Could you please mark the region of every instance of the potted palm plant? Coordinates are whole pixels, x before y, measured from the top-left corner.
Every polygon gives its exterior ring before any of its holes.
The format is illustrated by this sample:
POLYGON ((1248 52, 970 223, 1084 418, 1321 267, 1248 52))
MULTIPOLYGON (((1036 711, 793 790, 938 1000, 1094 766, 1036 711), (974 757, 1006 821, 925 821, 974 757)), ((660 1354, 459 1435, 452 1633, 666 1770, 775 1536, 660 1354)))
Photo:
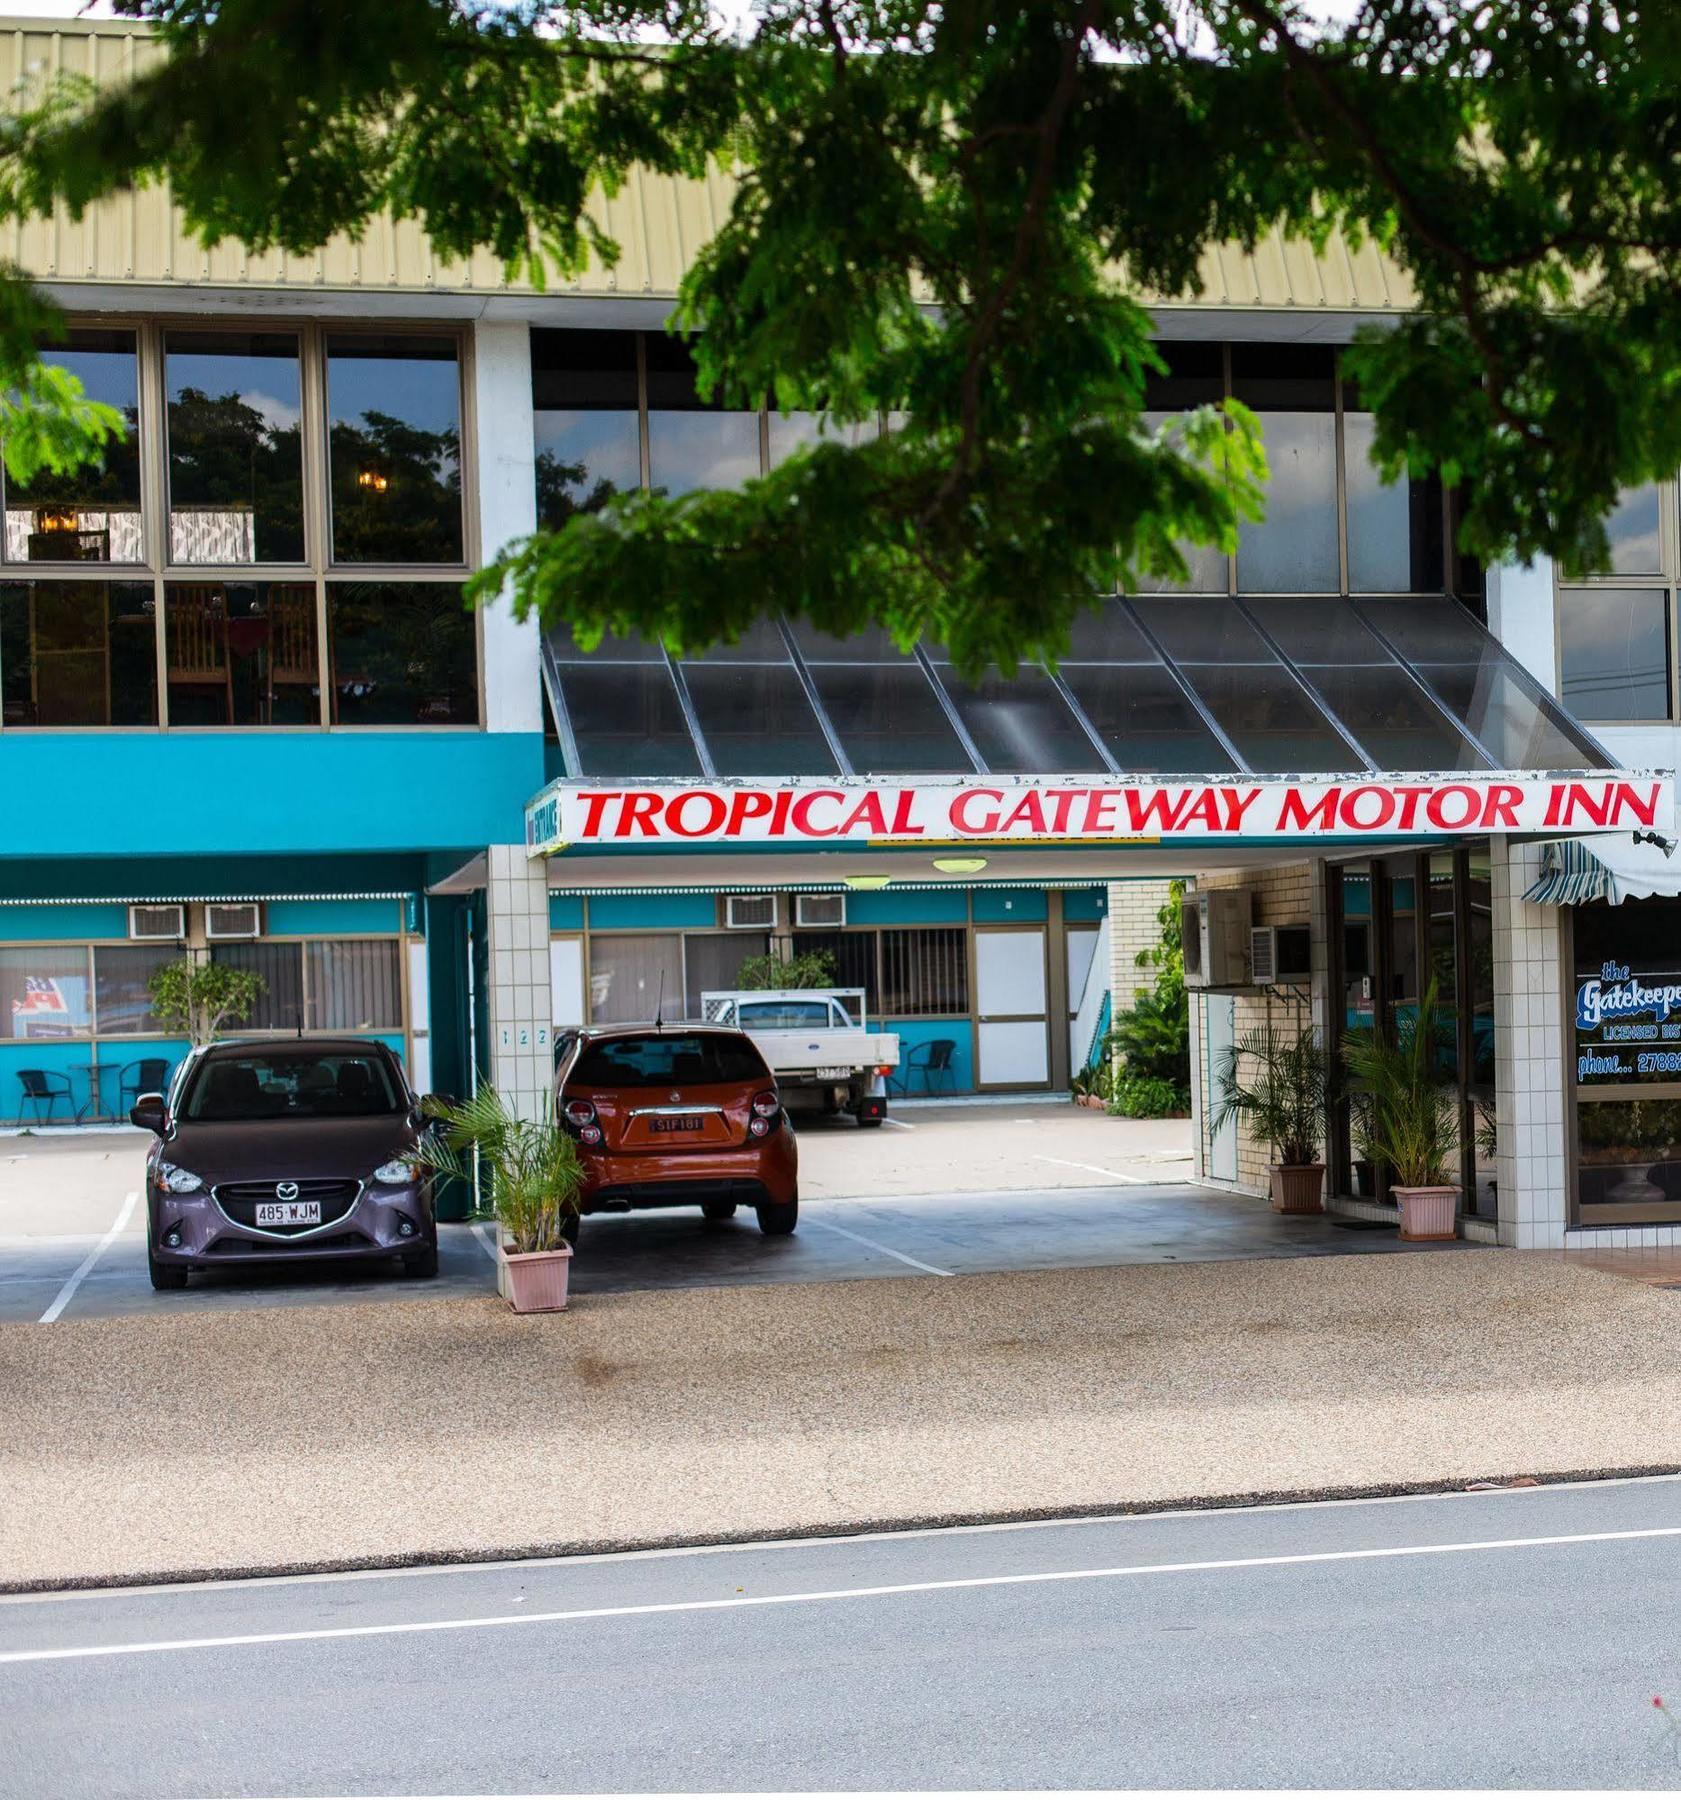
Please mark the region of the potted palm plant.
POLYGON ((1253 1135, 1266 1141, 1275 1159, 1269 1169, 1273 1210, 1287 1214, 1321 1213, 1324 1166, 1317 1156, 1323 1137, 1329 1070, 1325 1050, 1311 1030, 1285 1035, 1269 1027, 1243 1034, 1223 1050, 1215 1069, 1216 1103, 1211 1121, 1216 1132, 1233 1119, 1246 1123, 1253 1135))
POLYGON ((1445 1241, 1455 1238, 1458 1188, 1451 1179, 1458 1148, 1458 1108, 1454 1091, 1442 1081, 1437 1065, 1438 1025, 1435 984, 1431 982, 1415 1015, 1398 1017, 1392 1042, 1383 1043, 1369 1030, 1349 1034, 1344 1041, 1344 1054, 1350 1078, 1361 1091, 1355 1115, 1359 1154, 1390 1170, 1391 1188, 1400 1212, 1400 1237, 1405 1241, 1445 1241))
POLYGON ((422 1137, 415 1158, 442 1173, 471 1182, 471 1154, 476 1152, 490 1188, 492 1210, 502 1236, 510 1303, 517 1313, 562 1310, 567 1306, 570 1260, 583 1172, 572 1137, 553 1119, 528 1120, 517 1117, 503 1096, 486 1084, 465 1102, 447 1104, 434 1111, 438 1129, 422 1137))

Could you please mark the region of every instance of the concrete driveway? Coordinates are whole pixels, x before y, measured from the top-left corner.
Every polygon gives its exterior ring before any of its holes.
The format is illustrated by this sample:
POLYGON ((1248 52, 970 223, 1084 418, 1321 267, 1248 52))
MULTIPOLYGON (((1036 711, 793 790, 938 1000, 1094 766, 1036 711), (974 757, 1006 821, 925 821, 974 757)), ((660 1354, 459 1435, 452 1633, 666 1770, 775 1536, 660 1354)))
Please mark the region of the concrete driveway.
MULTIPOLYGON (((1073 1106, 1018 1101, 908 1108, 891 1126, 864 1131, 848 1119, 801 1118, 802 1222, 795 1238, 766 1239, 746 1209, 729 1223, 707 1224, 692 1210, 591 1217, 572 1280, 579 1296, 667 1288, 720 1287, 895 1277, 1335 1254, 1398 1248, 1394 1234, 1317 1219, 1280 1219, 1263 1204, 1190 1186, 1187 1123, 1118 1121, 1073 1106)), ((495 1292, 489 1227, 453 1225, 440 1230, 440 1277, 422 1284, 379 1262, 220 1269, 196 1276, 185 1293, 155 1294, 146 1276, 142 1185, 146 1138, 128 1131, 0 1138, 0 1321, 19 1322, 221 1311, 260 1307, 466 1298, 495 1292)))

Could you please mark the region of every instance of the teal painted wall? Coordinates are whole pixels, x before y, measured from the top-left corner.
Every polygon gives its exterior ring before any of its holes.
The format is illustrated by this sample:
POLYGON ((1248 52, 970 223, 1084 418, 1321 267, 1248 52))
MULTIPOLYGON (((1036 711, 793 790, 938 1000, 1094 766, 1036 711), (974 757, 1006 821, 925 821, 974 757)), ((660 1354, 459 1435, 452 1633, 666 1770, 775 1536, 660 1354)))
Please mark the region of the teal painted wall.
POLYGON ((887 891, 848 893, 846 897, 846 916, 849 925, 963 924, 968 920, 968 896, 961 890, 887 891))
MULTIPOLYGON (((34 1124, 34 1109, 24 1110, 18 1071, 25 1068, 44 1070, 68 1078, 73 1092, 68 1104, 61 1098, 51 1112, 51 1123, 73 1123, 75 1112, 88 1098, 89 1078, 85 1066, 94 1060, 94 1045, 85 1039, 80 1041, 0 1042, 0 1120, 15 1123, 34 1124)), ((122 1068, 140 1058, 161 1057, 168 1061, 172 1070, 189 1047, 185 1039, 126 1039, 102 1041, 99 1047, 101 1109, 108 1115, 116 1109, 122 1068)))
POLYGON ((1048 915, 1047 899, 1043 890, 1025 889, 976 890, 973 896, 975 919, 979 922, 1032 922, 1045 920, 1048 915))
POLYGON ((556 895, 551 895, 549 901, 550 928, 554 931, 572 931, 581 929, 584 922, 584 903, 581 897, 556 895))
POLYGON ((126 908, 120 905, 77 905, 65 906, 31 905, 0 907, 0 939, 13 941, 50 940, 122 939, 127 937, 128 921, 126 908))
POLYGON ((592 932, 620 929, 685 928, 708 928, 717 924, 716 902, 710 894, 670 895, 621 895, 592 897, 589 901, 589 921, 592 932))
POLYGON ((395 901, 357 900, 272 901, 264 909, 265 934, 274 936, 388 934, 399 930, 403 914, 402 903, 395 901))
POLYGON ((904 1021, 888 1019, 880 1022, 880 1029, 898 1033, 900 1037, 900 1070, 894 1075, 892 1099, 924 1097, 928 1094, 971 1092, 974 1088, 973 1028, 969 1019, 940 1019, 918 1018, 904 1021), (906 1066, 913 1048, 940 1039, 952 1039, 956 1044, 952 1065, 954 1080, 936 1078, 937 1085, 925 1089, 921 1072, 915 1069, 906 1074, 906 1066), (900 1083, 908 1079, 910 1086, 900 1094, 900 1083))
POLYGON ((1107 914, 1107 889, 1100 887, 1083 890, 1066 890, 1063 895, 1064 922, 1090 922, 1101 921, 1107 914))
POLYGON ((343 850, 370 852, 523 842, 523 803, 542 786, 544 761, 541 733, 403 732, 6 733, 0 741, 0 792, 13 798, 0 850, 6 858, 304 853, 343 850))

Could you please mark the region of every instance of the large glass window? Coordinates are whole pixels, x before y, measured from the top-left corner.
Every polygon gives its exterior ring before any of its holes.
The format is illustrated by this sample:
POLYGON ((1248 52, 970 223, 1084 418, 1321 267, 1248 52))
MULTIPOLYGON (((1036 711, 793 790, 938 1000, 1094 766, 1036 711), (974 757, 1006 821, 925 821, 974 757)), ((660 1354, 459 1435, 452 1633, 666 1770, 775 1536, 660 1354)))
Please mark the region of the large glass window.
POLYGON ((327 353, 333 560, 338 563, 453 564, 463 561, 459 366, 455 338, 394 334, 329 336, 327 353))
POLYGON ((684 659, 681 668, 694 710, 717 773, 724 776, 833 774, 838 766, 776 624, 763 622, 734 644, 717 646, 697 660, 684 659))
POLYGON ((707 487, 732 488, 760 475, 760 411, 718 407, 703 401, 696 392, 693 360, 685 343, 659 333, 645 336, 650 484, 654 489, 675 496, 707 487))
POLYGON ((149 726, 157 723, 157 680, 153 590, 150 584, 38 580, 0 583, 0 718, 6 726, 149 726))
POLYGON ((686 1017, 697 1020, 703 1017, 701 994, 710 991, 727 991, 739 987, 743 963, 767 954, 769 939, 764 932, 727 931, 684 935, 683 947, 686 982, 686 1017))
POLYGON ((285 333, 217 333, 174 331, 165 333, 170 539, 169 560, 176 564, 300 563, 304 560, 301 372, 297 336, 285 333))
POLYGON ((881 935, 882 986, 879 1009, 884 1017, 961 1015, 969 1012, 968 934, 962 927, 882 930, 881 935))
POLYGON ((303 946, 296 942, 249 942, 212 945, 209 958, 213 963, 256 973, 264 987, 248 1018, 239 1022, 244 1029, 294 1031, 310 1028, 315 1022, 306 1013, 303 979, 303 946))
POLYGON ((403 1021, 399 945, 395 939, 319 940, 306 945, 306 975, 312 1026, 317 1029, 360 1032, 401 1029, 403 1021))
POLYGON ((607 638, 591 653, 582 652, 563 628, 549 635, 545 646, 552 674, 557 678, 578 766, 572 774, 621 776, 680 776, 701 774, 699 758, 665 655, 659 646, 638 638, 607 638))
POLYGON ((96 1022, 100 1035, 159 1034, 164 1027, 152 1012, 148 982, 158 970, 177 960, 181 954, 178 946, 158 944, 100 945, 94 947, 96 1022))
POLYGON ((1334 353, 1328 349, 1268 344, 1245 344, 1232 347, 1233 395, 1260 414, 1269 471, 1264 521, 1241 528, 1237 558, 1238 591, 1258 593, 1319 593, 1340 591, 1334 353))
POLYGON ((1661 531, 1662 491, 1658 483, 1623 490, 1605 525, 1610 548, 1606 574, 1657 575, 1663 573, 1665 566, 1661 531))
POLYGON ((799 931, 793 934, 792 942, 795 955, 826 954, 832 959, 835 973, 833 986, 864 990, 866 1011, 873 1017, 880 1015, 877 969, 879 933, 872 930, 835 930, 831 931, 799 931))
POLYGON ((901 653, 886 632, 876 628, 841 640, 802 624, 795 626, 796 640, 824 708, 856 773, 892 772, 969 772, 973 766, 949 717, 918 660, 901 653))
POLYGON ((86 945, 49 945, 41 946, 0 946, 0 1033, 13 1040, 52 1041, 89 1035, 92 1024, 89 952, 86 945))
MULTIPOLYGON (((1177 415, 1205 405, 1219 404, 1225 393, 1224 350, 1220 343, 1191 342, 1157 345, 1168 366, 1165 372, 1152 373, 1147 382, 1145 425, 1157 432, 1177 415)), ((1226 593, 1228 586, 1228 557, 1218 549, 1206 546, 1181 545, 1189 569, 1185 590, 1198 593, 1226 593)), ((1150 581, 1143 591, 1158 591, 1170 584, 1150 581)))
POLYGON ((942 646, 928 647, 936 673, 988 768, 1004 773, 1091 772, 1102 767, 1102 759, 1050 676, 1042 668, 1023 664, 1012 678, 992 671, 971 682, 959 677, 942 646))
POLYGON ((1670 715, 1671 673, 1670 595, 1664 587, 1613 588, 1588 586, 1561 594, 1559 630, 1562 700, 1578 718, 1597 721, 1663 719, 1670 715))
POLYGON ((417 583, 333 582, 327 588, 333 724, 475 725, 479 719, 476 618, 464 606, 459 586, 451 582, 417 583))
POLYGON ((7 562, 94 562, 138 564, 146 560, 142 530, 137 356, 134 332, 119 330, 75 330, 63 344, 45 346, 42 359, 66 368, 79 379, 88 397, 114 407, 126 420, 127 432, 122 442, 108 442, 101 461, 64 474, 42 471, 26 484, 6 478, 4 553, 7 562))
POLYGON ((636 333, 558 329, 532 333, 538 524, 555 530, 576 512, 594 512, 617 494, 641 487, 639 392, 636 333))
POLYGON ((177 584, 166 586, 166 659, 170 721, 173 726, 306 725, 319 722, 320 679, 317 649, 316 591, 313 583, 236 582, 177 584))
POLYGON ((682 939, 676 934, 648 933, 593 933, 589 941, 590 1015, 593 1023, 651 1022, 657 1014, 676 1016, 686 1000, 682 968, 682 939))

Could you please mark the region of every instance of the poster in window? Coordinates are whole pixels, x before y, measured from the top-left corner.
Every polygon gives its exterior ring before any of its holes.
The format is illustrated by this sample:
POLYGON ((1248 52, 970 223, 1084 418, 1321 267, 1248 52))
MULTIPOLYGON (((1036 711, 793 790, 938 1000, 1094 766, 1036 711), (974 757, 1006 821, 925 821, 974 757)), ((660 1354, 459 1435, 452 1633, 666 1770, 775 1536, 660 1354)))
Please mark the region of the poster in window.
POLYGON ((1620 1082, 1681 1081, 1681 970, 1636 970, 1616 960, 1606 960, 1592 973, 1578 973, 1575 991, 1577 1084, 1584 1086, 1620 1082))

